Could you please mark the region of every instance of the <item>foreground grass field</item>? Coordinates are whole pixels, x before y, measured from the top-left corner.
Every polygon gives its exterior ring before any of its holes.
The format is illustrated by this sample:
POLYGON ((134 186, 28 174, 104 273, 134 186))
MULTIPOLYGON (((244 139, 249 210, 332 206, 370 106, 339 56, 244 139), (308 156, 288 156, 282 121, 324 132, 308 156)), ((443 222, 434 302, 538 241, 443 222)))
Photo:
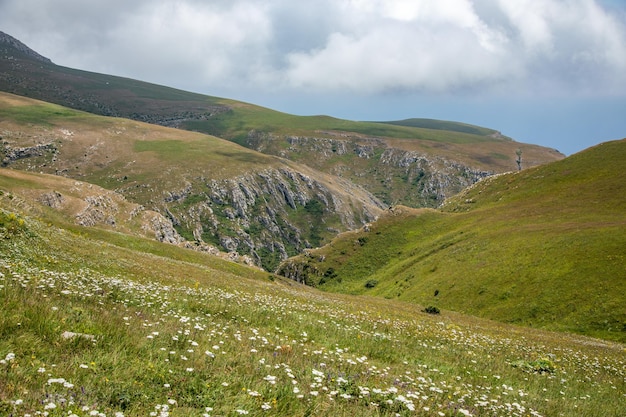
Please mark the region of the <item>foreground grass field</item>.
POLYGON ((626 351, 624 345, 562 334, 542 332, 446 313, 436 316, 423 313, 420 307, 390 300, 327 294, 261 272, 172 246, 95 229, 66 229, 20 215, 21 200, 5 192, 0 198, 0 358, 0 416, 236 416, 240 415, 325 416, 530 416, 621 416, 626 408, 626 351))

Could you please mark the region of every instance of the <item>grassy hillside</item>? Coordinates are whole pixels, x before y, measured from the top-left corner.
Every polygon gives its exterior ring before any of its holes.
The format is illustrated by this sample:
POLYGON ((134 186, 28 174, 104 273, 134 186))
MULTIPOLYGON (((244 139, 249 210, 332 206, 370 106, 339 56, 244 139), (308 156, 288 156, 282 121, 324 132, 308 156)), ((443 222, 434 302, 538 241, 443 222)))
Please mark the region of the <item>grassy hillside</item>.
POLYGON ((619 416, 626 405, 626 350, 620 345, 598 340, 508 326, 447 312, 434 317, 419 311, 421 307, 393 300, 328 294, 205 254, 99 228, 78 227, 60 217, 49 218, 50 212, 23 214, 29 202, 1 185, 0 196, 0 414, 17 416, 34 415, 63 416, 235 416, 239 415, 316 416, 431 416, 556 415, 619 416))
POLYGON ((416 210, 397 208, 365 230, 346 234, 334 240, 330 245, 286 263, 284 272, 330 291, 373 295, 468 313, 501 321, 593 335, 626 342, 626 260, 623 249, 626 245, 626 186, 624 182, 623 163, 626 158, 626 140, 602 144, 558 162, 484 180, 448 202, 441 210, 416 210))
POLYGON ((488 136, 504 138, 498 131, 491 129, 473 125, 462 123, 449 121, 445 121, 433 119, 415 118, 402 120, 382 122, 381 123, 402 126, 406 126, 436 130, 441 130, 453 132, 458 132, 481 136, 488 136))

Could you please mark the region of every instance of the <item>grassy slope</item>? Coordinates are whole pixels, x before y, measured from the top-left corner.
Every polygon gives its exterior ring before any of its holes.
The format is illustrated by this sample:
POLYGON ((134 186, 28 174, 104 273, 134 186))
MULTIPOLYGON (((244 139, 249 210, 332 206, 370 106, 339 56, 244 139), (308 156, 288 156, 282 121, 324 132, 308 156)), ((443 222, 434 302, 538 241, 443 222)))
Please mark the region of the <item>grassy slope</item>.
POLYGON ((388 215, 373 225, 371 231, 348 234, 310 256, 301 258, 319 273, 317 279, 326 274, 322 288, 336 292, 364 293, 436 306, 509 322, 594 335, 622 341, 626 341, 626 299, 626 260, 623 249, 626 245, 626 193, 623 177, 623 162, 626 158, 626 140, 603 144, 555 163, 486 180, 450 201, 442 211, 416 211, 401 209, 394 215, 388 215), (325 255, 323 263, 318 255, 325 255))
POLYGON ((482 136, 500 136, 499 132, 495 131, 495 130, 468 124, 456 122, 438 120, 434 119, 413 118, 403 120, 395 121, 379 122, 382 123, 401 126, 406 126, 446 131, 467 133, 482 136))
POLYGON ((178 416, 231 415, 326 416, 459 415, 557 415, 618 416, 626 405, 626 352, 623 345, 502 325, 447 312, 438 317, 420 313, 418 306, 392 300, 327 294, 278 279, 269 280, 267 274, 200 253, 101 229, 69 226, 58 218, 51 223, 43 211, 38 218, 21 215, 26 202, 1 186, 0 213, 0 415, 46 414, 52 416, 107 414, 129 416, 162 415, 178 416), (96 339, 61 337, 66 331, 90 335, 96 339))
POLYGON ((133 174, 156 179, 155 184, 167 182, 168 173, 196 170, 198 174, 217 179, 226 178, 242 172, 242 165, 250 169, 274 166, 281 163, 276 159, 247 149, 218 138, 196 133, 166 128, 118 118, 107 118, 43 102, 0 93, 0 115, 6 139, 13 133, 21 139, 22 146, 46 142, 58 143, 67 166, 60 169, 74 170, 78 166, 80 171, 76 174, 99 184, 104 176, 116 181, 125 174, 132 181, 133 174), (233 160, 243 165, 233 164, 233 160))

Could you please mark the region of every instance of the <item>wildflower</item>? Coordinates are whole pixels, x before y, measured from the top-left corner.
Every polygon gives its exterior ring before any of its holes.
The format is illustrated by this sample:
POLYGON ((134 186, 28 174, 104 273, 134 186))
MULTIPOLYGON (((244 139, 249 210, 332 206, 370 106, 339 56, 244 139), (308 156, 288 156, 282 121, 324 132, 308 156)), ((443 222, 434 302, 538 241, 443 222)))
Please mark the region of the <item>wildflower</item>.
POLYGON ((213 358, 215 358, 215 354, 212 352, 207 350, 206 352, 205 350, 205 354, 210 357, 213 358))
POLYGON ((241 409, 237 409, 236 412, 241 415, 245 415, 249 414, 249 412, 245 410, 241 409))
POLYGON ((261 407, 264 410, 268 410, 272 408, 273 407, 269 404, 271 403, 266 402, 262 404, 261 407))
POLYGON ((63 384, 67 381, 63 378, 49 378, 47 382, 48 385, 51 385, 55 383, 63 384))
POLYGON ((80 364, 79 367, 83 369, 88 369, 88 365, 84 364, 80 364))
POLYGON ((15 356, 13 353, 10 353, 6 355, 5 359, 0 359, 0 364, 4 365, 14 360, 15 356))
POLYGON ((276 384, 276 376, 268 375, 267 376, 263 378, 265 380, 271 384, 273 385, 276 384))

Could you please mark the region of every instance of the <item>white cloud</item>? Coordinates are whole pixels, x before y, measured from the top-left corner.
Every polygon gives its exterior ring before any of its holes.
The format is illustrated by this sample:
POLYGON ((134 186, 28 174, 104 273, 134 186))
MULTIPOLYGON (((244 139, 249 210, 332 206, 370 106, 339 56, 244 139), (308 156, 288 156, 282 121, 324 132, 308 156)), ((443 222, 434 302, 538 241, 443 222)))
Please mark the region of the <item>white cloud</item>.
POLYGON ((285 0, 212 0, 153 0, 90 2, 82 0, 5 0, 0 3, 0 27, 62 65, 122 75, 189 89, 211 91, 215 87, 255 89, 261 91, 308 89, 323 91, 369 92, 408 91, 453 93, 463 91, 487 93, 493 91, 568 94, 574 91, 626 93, 626 19, 624 9, 601 7, 597 0, 323 0, 312 2, 285 0))
POLYGON ((289 55, 288 80, 297 87, 378 91, 403 88, 424 91, 490 90, 506 87, 517 91, 544 92, 548 89, 593 90, 611 90, 617 85, 624 89, 626 77, 626 46, 625 23, 610 15, 592 0, 563 2, 554 0, 522 0, 514 2, 503 0, 490 4, 500 18, 494 20, 493 15, 483 18, 469 0, 415 1, 358 0, 349 2, 358 18, 352 17, 350 21, 368 24, 366 30, 359 26, 346 27, 329 35, 325 44, 307 51, 299 51, 289 55))

